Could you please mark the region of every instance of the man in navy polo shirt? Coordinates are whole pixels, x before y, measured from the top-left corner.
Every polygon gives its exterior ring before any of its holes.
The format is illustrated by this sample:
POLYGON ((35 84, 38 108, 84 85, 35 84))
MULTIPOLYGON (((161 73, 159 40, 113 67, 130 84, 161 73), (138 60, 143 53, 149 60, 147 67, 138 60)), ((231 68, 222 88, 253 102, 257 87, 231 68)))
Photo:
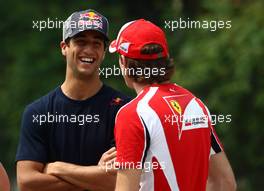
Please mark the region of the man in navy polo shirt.
POLYGON ((20 191, 29 191, 33 190, 44 191, 85 190, 114 190, 116 174, 112 172, 106 171, 104 164, 109 164, 114 161, 116 154, 115 148, 113 147, 113 131, 115 116, 120 107, 128 101, 128 97, 105 85, 101 81, 99 77, 99 67, 105 56, 106 43, 108 40, 108 22, 106 18, 98 12, 89 9, 84 11, 75 12, 68 18, 64 24, 63 33, 63 39, 60 45, 63 56, 65 56, 67 64, 66 69, 66 77, 63 84, 39 99, 28 105, 25 109, 22 120, 20 139, 16 157, 17 165, 17 180, 20 191))

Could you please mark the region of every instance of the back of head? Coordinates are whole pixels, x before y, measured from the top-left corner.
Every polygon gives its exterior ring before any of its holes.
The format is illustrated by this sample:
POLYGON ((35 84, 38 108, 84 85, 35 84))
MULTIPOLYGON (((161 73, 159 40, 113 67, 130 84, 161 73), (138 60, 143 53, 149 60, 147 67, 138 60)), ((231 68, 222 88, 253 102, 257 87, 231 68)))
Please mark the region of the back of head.
POLYGON ((120 30, 116 40, 111 43, 109 50, 111 53, 116 52, 125 57, 126 68, 130 71, 127 75, 135 81, 135 82, 148 84, 157 83, 161 83, 170 79, 173 73, 174 69, 174 65, 172 61, 169 57, 168 47, 166 38, 164 33, 159 27, 152 23, 143 19, 139 19, 125 24, 120 30))

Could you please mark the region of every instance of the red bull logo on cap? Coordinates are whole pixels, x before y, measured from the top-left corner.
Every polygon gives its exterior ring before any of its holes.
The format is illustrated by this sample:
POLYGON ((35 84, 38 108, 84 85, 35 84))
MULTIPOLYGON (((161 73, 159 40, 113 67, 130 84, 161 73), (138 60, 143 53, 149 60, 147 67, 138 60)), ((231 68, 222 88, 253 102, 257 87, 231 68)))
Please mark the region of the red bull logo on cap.
POLYGON ((94 12, 91 11, 86 13, 80 14, 80 18, 78 19, 88 18, 86 19, 93 20, 98 20, 102 21, 102 17, 97 14, 94 12))

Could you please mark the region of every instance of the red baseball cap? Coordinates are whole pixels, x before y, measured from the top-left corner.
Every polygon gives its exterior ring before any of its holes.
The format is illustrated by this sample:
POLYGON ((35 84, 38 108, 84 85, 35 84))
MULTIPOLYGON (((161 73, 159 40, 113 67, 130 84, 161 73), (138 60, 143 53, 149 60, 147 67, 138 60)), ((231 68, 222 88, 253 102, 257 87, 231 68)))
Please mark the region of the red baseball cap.
POLYGON ((149 21, 141 19, 129 22, 122 26, 119 32, 116 40, 112 41, 109 47, 109 53, 117 52, 122 55, 129 58, 150 60, 169 56, 168 49, 167 41, 164 32, 157 26, 149 21), (141 54, 141 48, 148 44, 154 44, 159 44, 163 48, 163 52, 152 54, 141 54))

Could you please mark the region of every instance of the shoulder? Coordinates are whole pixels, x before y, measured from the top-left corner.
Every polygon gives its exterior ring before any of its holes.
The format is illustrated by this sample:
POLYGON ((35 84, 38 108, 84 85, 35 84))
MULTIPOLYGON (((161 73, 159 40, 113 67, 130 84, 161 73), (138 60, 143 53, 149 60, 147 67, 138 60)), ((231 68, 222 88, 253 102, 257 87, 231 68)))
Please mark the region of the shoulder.
POLYGON ((121 98, 126 99, 130 99, 128 100, 132 99, 130 97, 115 89, 109 86, 104 84, 104 91, 108 93, 109 97, 113 97, 111 98, 118 96, 121 98))
POLYGON ((176 84, 172 84, 175 86, 178 93, 178 94, 183 95, 183 94, 187 95, 191 97, 195 97, 195 95, 189 90, 175 83, 176 84))
POLYGON ((131 101, 132 98, 124 94, 117 90, 116 90, 113 88, 106 85, 104 85, 104 89, 103 94, 104 92, 104 96, 108 101, 109 103, 110 101, 110 105, 115 106, 122 106, 130 101, 131 101))
POLYGON ((202 115, 205 114, 210 116, 210 113, 207 107, 201 99, 197 97, 192 93, 188 90, 176 84, 175 85, 178 89, 181 94, 185 94, 186 95, 185 97, 184 104, 182 104, 184 107, 184 113, 187 114, 193 115, 195 114, 196 116, 198 112, 198 115, 202 115))
POLYGON ((203 105, 205 106, 202 101, 201 101, 199 97, 195 96, 192 92, 187 89, 180 86, 176 84, 174 84, 177 89, 177 94, 180 95, 184 95, 183 98, 184 96, 184 101, 188 104, 193 103, 191 102, 195 102, 200 103, 198 104, 202 106, 203 105))
POLYGON ((121 107, 117 114, 117 118, 122 118, 128 120, 133 118, 134 120, 137 115, 138 117, 137 110, 138 104, 142 99, 144 97, 145 93, 142 94, 140 94, 135 98, 131 100, 121 107))
POLYGON ((24 112, 25 113, 42 113, 48 110, 48 108, 50 104, 54 98, 57 94, 58 90, 58 88, 55 88, 55 89, 51 91, 45 95, 39 98, 27 105, 26 106, 24 112))

